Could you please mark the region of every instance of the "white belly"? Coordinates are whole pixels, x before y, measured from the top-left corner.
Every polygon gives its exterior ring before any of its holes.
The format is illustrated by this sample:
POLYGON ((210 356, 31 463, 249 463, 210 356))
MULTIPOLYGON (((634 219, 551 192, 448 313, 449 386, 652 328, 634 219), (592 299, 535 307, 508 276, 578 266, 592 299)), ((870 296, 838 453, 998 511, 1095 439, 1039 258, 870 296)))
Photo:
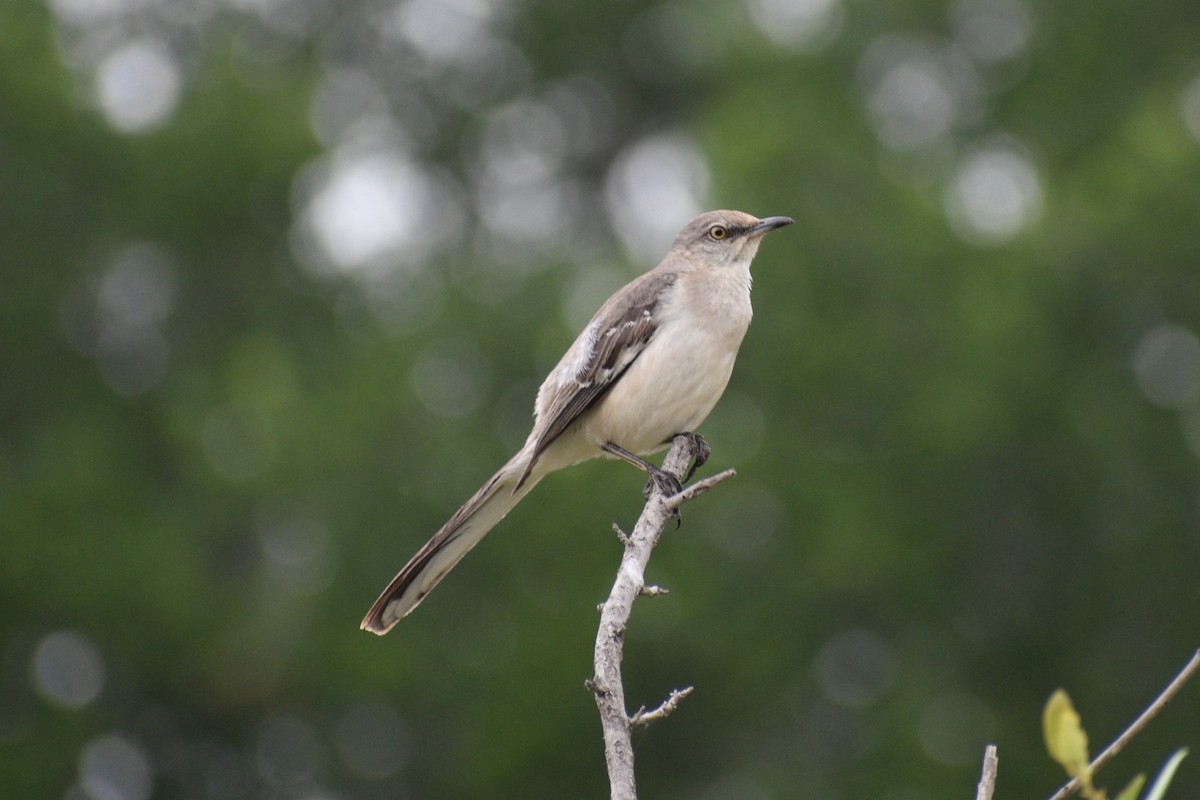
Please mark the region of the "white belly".
MULTIPOLYGON (((644 455, 663 449, 675 434, 693 431, 706 418, 721 396, 730 378, 741 336, 731 337, 727 330, 718 333, 691 330, 677 346, 648 348, 611 389, 581 420, 584 436, 597 446, 610 441, 632 452, 644 455)), ((668 334, 670 330, 661 330, 658 336, 668 334)))

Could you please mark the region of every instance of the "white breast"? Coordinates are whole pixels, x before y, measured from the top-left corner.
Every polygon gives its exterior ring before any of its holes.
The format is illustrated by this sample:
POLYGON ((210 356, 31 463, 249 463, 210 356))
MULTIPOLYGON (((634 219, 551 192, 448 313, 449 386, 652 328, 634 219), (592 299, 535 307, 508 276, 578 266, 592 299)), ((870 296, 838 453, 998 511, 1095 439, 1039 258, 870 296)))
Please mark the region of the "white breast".
POLYGON ((581 420, 583 434, 596 446, 611 441, 635 453, 646 454, 661 450, 674 434, 692 431, 700 425, 718 401, 729 381, 736 355, 750 321, 749 273, 727 268, 720 277, 709 274, 700 282, 695 275, 682 276, 671 303, 665 303, 659 328, 650 344, 605 396, 581 420))

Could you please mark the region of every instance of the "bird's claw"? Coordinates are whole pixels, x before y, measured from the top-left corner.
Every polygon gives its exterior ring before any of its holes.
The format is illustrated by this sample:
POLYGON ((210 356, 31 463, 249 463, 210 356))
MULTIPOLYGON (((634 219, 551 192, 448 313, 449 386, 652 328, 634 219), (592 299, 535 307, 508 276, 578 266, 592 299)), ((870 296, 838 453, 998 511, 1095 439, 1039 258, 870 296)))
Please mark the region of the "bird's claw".
POLYGON ((649 499, 654 489, 657 488, 664 497, 671 497, 681 492, 683 488, 682 483, 672 475, 662 470, 655 468, 649 472, 649 478, 643 490, 644 499, 649 499))
POLYGON ((694 432, 688 432, 679 435, 687 438, 691 443, 695 451, 695 457, 683 481, 684 484, 691 480, 697 470, 706 463, 710 456, 712 451, 710 446, 702 435, 694 432))

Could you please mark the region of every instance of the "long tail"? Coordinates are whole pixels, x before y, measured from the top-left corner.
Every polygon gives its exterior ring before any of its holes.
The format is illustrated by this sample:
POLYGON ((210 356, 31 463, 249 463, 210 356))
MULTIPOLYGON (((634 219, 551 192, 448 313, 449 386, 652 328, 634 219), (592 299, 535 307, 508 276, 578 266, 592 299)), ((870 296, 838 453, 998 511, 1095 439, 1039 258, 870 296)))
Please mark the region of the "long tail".
POLYGON ((523 449, 496 472, 404 566, 378 598, 361 623, 361 628, 383 636, 401 619, 415 609, 433 589, 453 568, 533 487, 545 473, 535 468, 518 488, 518 483, 527 471, 531 453, 523 449))

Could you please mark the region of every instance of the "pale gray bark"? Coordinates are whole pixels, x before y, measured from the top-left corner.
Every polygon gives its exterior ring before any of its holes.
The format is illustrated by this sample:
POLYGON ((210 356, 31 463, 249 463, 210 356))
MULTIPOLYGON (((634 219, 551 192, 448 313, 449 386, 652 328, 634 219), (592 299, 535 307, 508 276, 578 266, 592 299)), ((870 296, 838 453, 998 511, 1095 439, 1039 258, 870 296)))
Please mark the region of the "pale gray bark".
MULTIPOLYGON (((594 652, 594 677, 585 683, 595 696, 601 718, 612 800, 637 800, 631 732, 670 714, 691 691, 691 687, 673 691, 662 704, 650 711, 643 708, 631 715, 627 712, 621 670, 625 634, 633 603, 640 594, 651 596, 665 592, 661 588, 645 585, 644 572, 652 551, 680 505, 735 474, 732 469, 696 483, 674 497, 666 497, 655 487, 631 534, 627 535, 616 529, 625 549, 611 592, 600 608, 601 616, 594 652)), ((676 437, 663 464, 663 470, 681 479, 695 455, 694 444, 689 437, 676 437)))
POLYGON ((996 784, 998 768, 998 760, 997 749, 995 745, 990 744, 986 746, 981 775, 977 790, 976 800, 992 800, 996 784))

